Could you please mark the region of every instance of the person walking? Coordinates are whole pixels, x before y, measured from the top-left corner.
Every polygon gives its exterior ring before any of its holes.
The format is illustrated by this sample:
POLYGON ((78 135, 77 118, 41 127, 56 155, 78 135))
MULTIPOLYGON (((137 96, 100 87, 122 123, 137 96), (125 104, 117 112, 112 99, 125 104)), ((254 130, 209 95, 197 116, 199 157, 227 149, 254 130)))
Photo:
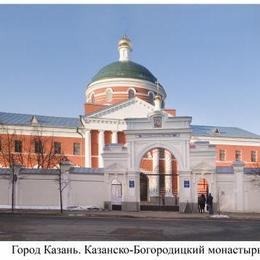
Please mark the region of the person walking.
POLYGON ((213 214, 213 196, 211 194, 210 192, 207 198, 207 203, 209 214, 213 214))
POLYGON ((199 194, 198 199, 198 209, 199 213, 201 213, 200 204, 201 196, 199 194))
POLYGON ((200 214, 201 213, 205 212, 205 205, 206 199, 204 194, 201 194, 198 199, 198 205, 200 214))
POLYGON ((201 197, 202 197, 201 202, 201 208, 203 214, 205 211, 206 198, 204 194, 202 194, 201 197))

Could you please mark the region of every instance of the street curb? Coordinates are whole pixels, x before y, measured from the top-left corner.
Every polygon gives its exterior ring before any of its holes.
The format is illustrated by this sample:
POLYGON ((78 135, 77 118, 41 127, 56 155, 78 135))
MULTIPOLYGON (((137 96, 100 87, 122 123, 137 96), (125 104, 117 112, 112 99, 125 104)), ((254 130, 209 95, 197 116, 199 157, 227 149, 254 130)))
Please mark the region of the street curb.
POLYGON ((112 211, 96 212, 84 212, 76 211, 78 212, 68 211, 64 211, 63 215, 59 212, 55 211, 18 211, 13 212, 9 211, 0 211, 0 215, 27 216, 25 215, 38 216, 72 218, 72 217, 83 218, 128 218, 135 219, 133 218, 146 219, 151 219, 170 220, 176 219, 187 220, 191 219, 202 220, 210 220, 214 221, 219 220, 260 220, 260 214, 254 215, 235 215, 235 213, 229 213, 225 214, 229 217, 222 218, 220 217, 213 218, 212 215, 199 215, 179 213, 174 214, 165 216, 161 215, 154 215, 151 213, 142 213, 138 215, 129 213, 123 214, 109 213, 112 211))

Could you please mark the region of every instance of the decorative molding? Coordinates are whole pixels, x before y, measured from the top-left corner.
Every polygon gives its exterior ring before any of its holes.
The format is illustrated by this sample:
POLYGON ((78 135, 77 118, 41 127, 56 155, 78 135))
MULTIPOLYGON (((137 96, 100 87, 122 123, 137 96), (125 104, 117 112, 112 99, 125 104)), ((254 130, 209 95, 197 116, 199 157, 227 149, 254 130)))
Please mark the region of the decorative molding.
POLYGON ((175 133, 169 134, 157 133, 159 134, 138 134, 134 136, 137 138, 158 138, 158 136, 161 137, 166 138, 164 137, 168 138, 175 137, 180 137, 180 134, 179 133, 175 133))
POLYGON ((115 172, 121 171, 123 172, 125 171, 125 167, 118 163, 113 163, 109 165, 108 165, 105 170, 108 172, 110 171, 115 172))
MULTIPOLYGON (((127 87, 132 88, 130 87, 136 88, 136 87, 145 89, 150 90, 156 92, 157 87, 156 84, 149 81, 139 79, 129 78, 114 78, 110 79, 103 79, 92 83, 87 86, 85 94, 87 98, 89 92, 94 91, 97 89, 109 87, 127 87)), ((161 88, 160 89, 160 94, 162 95, 163 99, 165 99, 167 95, 163 87, 161 88)))

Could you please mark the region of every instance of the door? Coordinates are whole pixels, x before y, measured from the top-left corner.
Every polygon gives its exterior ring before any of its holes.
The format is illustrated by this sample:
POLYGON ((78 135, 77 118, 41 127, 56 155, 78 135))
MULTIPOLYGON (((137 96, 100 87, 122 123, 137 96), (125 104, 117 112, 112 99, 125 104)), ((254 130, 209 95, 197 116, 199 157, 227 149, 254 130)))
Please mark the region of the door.
POLYGON ((120 184, 112 184, 112 192, 111 190, 112 194, 111 199, 112 209, 116 209, 121 210, 122 198, 122 185, 120 184))

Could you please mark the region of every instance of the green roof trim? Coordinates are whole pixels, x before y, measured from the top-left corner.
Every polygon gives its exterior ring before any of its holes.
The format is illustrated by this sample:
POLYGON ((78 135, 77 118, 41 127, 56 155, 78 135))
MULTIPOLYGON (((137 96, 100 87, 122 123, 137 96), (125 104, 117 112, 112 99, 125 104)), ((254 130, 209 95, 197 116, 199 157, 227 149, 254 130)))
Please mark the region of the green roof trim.
POLYGON ((157 82, 157 78, 147 69, 143 66, 133 62, 129 61, 117 61, 119 62, 114 62, 104 67, 92 78, 91 83, 100 80, 104 79, 117 78, 132 78, 149 81, 153 83, 157 82))

